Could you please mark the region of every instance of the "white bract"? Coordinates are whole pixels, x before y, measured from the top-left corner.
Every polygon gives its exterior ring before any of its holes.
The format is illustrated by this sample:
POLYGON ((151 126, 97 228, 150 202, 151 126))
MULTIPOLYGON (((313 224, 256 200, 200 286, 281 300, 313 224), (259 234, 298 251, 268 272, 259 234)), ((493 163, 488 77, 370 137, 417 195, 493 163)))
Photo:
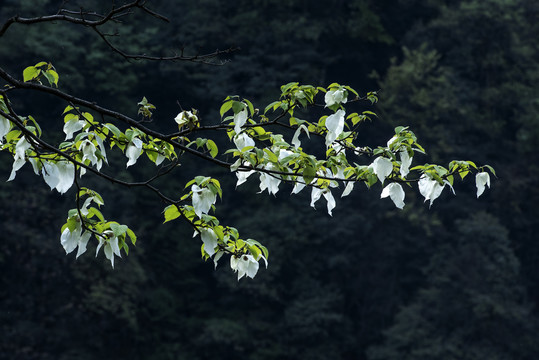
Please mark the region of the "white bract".
POLYGON ((325 98, 326 107, 333 106, 331 105, 345 103, 347 102, 347 95, 345 94, 345 90, 341 89, 336 89, 338 90, 329 90, 325 95, 324 100, 325 98))
POLYGON ((256 275, 259 268, 259 264, 257 260, 251 255, 243 254, 239 258, 235 256, 237 255, 232 255, 230 259, 230 265, 233 271, 238 273, 238 281, 244 276, 246 275, 252 279, 256 275))
POLYGON ((377 157, 369 167, 373 169, 374 172, 377 176, 380 182, 383 183, 386 178, 392 173, 393 168, 393 164, 391 160, 387 158, 383 157, 377 157))
POLYGON ((83 152, 83 156, 82 160, 83 164, 86 160, 90 160, 91 165, 97 165, 97 169, 100 170, 102 163, 102 161, 98 159, 95 153, 97 149, 93 143, 89 140, 87 139, 83 141, 82 141, 79 147, 79 150, 83 152))
POLYGON ((2 145, 4 136, 10 131, 11 127, 11 122, 6 118, 2 116, 0 116, 0 145, 2 145))
POLYGON ((485 185, 487 185, 490 189, 490 177, 488 173, 486 172, 480 172, 482 173, 477 173, 476 177, 477 197, 477 198, 483 193, 485 189, 485 185))
POLYGON ((310 206, 314 208, 315 208, 315 204, 320 198, 323 195, 327 202, 327 210, 329 215, 332 216, 332 210, 335 208, 336 204, 335 200, 329 188, 321 189, 316 187, 312 187, 311 198, 311 202, 310 206))
POLYGON ((126 167, 128 167, 136 163, 137 159, 141 156, 142 150, 143 141, 136 137, 132 139, 132 140, 128 145, 126 150, 125 153, 128 159, 129 159, 127 163, 126 167))
POLYGON ((20 138, 15 147, 14 162, 12 167, 12 171, 7 181, 10 181, 14 179, 18 170, 24 165, 26 161, 25 157, 26 151, 31 147, 30 143, 29 143, 24 136, 20 138))
POLYGON ((344 190, 341 196, 341 198, 349 195, 353 190, 354 186, 354 182, 353 181, 349 181, 344 190))
POLYGON ((284 159, 295 154, 293 151, 291 151, 284 149, 279 149, 278 152, 278 159, 283 165, 282 160, 284 159))
POLYGON ((58 170, 58 182, 56 186, 56 190, 61 194, 65 193, 70 189, 74 182, 75 174, 75 167, 73 163, 66 161, 60 161, 55 164, 58 170))
POLYGON ((181 111, 174 119, 175 121, 180 127, 190 122, 196 122, 198 119, 196 115, 189 111, 181 111))
POLYGON ((295 132, 292 139, 291 144, 295 146, 296 149, 300 147, 301 143, 299 139, 299 136, 302 131, 305 132, 309 139, 310 139, 310 133, 305 125, 300 125, 295 132))
POLYGON ((65 140, 71 139, 72 138, 74 133, 81 130, 84 126, 85 125, 85 121, 84 121, 77 118, 69 120, 65 123, 63 129, 64 133, 66 133, 66 137, 65 140))
POLYGON ((245 133, 241 133, 234 136, 233 140, 238 150, 242 151, 245 147, 253 147, 255 146, 255 142, 248 134, 244 132, 245 133))
POLYGON ((216 253, 215 249, 217 246, 217 240, 218 240, 217 236, 213 230, 214 229, 208 228, 200 228, 199 230, 201 237, 202 240, 204 244, 204 249, 206 253, 210 256, 211 256, 216 253))
MULTIPOLYGON (((273 175, 267 174, 269 173, 260 172, 260 183, 259 187, 261 192, 267 189, 269 194, 275 194, 279 191, 279 187, 281 180, 273 175)), ((277 169, 271 164, 266 164, 263 168, 271 171, 277 169)))
POLYGON ((208 188, 202 188, 195 184, 191 186, 192 196, 192 202, 195 213, 200 219, 203 214, 207 214, 211 207, 216 201, 216 195, 208 188))
POLYGON ((237 135, 241 132, 241 128, 245 123, 247 120, 248 116, 247 109, 244 108, 243 110, 234 115, 234 129, 237 135))
POLYGON ((402 177, 406 177, 409 173, 409 169, 411 165, 413 157, 410 157, 407 150, 406 149, 399 151, 401 162, 400 173, 402 177))
POLYGON ((341 109, 335 113, 327 117, 325 121, 325 125, 328 131, 326 138, 326 146, 330 146, 338 137, 343 131, 344 125, 344 121, 345 111, 341 109))
POLYGON ((381 198, 385 198, 389 196, 394 203, 397 208, 402 209, 403 209, 404 205, 404 201, 405 195, 404 191, 401 185, 397 183, 390 183, 383 189, 381 194, 381 198))
POLYGON ((420 178, 418 185, 420 193, 425 197, 425 201, 430 200, 430 207, 434 200, 439 197, 446 185, 449 185, 454 194, 455 193, 450 183, 446 179, 442 186, 437 180, 431 179, 428 175, 424 174, 420 178))
POLYGON ((75 173, 75 169, 74 165, 70 162, 65 161, 61 161, 56 163, 50 162, 44 162, 42 169, 42 175, 44 179, 47 184, 51 189, 56 189, 59 193, 63 194, 70 189, 74 182, 75 173))
POLYGON ((396 142, 397 141, 397 137, 396 135, 394 136, 389 140, 388 140, 387 144, 386 144, 388 148, 390 148, 392 144, 396 142))
MULTIPOLYGON (((407 150, 404 146, 399 146, 399 148, 393 150, 397 150, 400 149, 399 153, 401 161, 400 172, 401 176, 405 177, 408 175, 410 166, 412 162, 413 157, 410 157, 410 156, 407 150)), ((397 141, 398 137, 395 135, 387 142, 387 146, 390 150, 392 145, 393 144, 397 141)))
POLYGON ((113 236, 112 237, 113 232, 109 230, 103 232, 103 235, 107 236, 111 236, 108 240, 104 240, 101 236, 99 239, 99 243, 96 250, 96 258, 100 249, 104 244, 104 252, 107 259, 110 260, 112 266, 114 269, 114 255, 121 257, 119 246, 119 241, 117 237, 113 236))
POLYGON ((62 233, 61 236, 61 244, 66 252, 66 254, 71 253, 74 249, 78 247, 76 258, 83 254, 86 250, 87 244, 91 235, 91 233, 87 231, 81 234, 82 231, 79 223, 78 225, 72 233, 67 227, 62 233))
POLYGON ((297 177, 297 181, 295 184, 291 193, 293 194, 297 194, 298 193, 305 188, 306 185, 305 185, 303 177, 297 177))
POLYGON ((213 257, 214 265, 215 270, 218 264, 219 259, 223 256, 225 252, 221 250, 220 250, 216 252, 214 258, 213 257))
POLYGON ((159 153, 156 158, 155 163, 156 166, 160 165, 166 158, 165 156, 159 153))
POLYGON ((42 173, 42 175, 44 179, 47 184, 52 189, 56 188, 59 182, 59 172, 58 168, 55 163, 47 162, 43 162, 42 173))
POLYGON ((250 175, 251 175, 255 172, 254 170, 246 171, 238 170, 240 171, 236 171, 236 175, 238 179, 236 185, 236 187, 244 183, 250 175))
MULTIPOLYGON (((97 141, 101 154, 102 157, 107 164, 107 162, 106 149, 104 145, 103 141, 100 136, 96 135, 95 138, 96 142, 97 141)), ((101 168, 98 168, 98 169, 99 170, 101 168)), ((100 167, 101 165, 98 166, 100 167)))

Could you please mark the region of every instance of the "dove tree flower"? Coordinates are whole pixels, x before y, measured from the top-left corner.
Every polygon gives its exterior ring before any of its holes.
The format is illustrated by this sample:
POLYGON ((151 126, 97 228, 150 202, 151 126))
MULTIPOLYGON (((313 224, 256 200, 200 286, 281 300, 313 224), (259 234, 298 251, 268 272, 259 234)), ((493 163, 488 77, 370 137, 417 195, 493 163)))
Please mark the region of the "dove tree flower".
POLYGON ((255 142, 247 133, 243 132, 238 134, 234 136, 234 142, 238 150, 242 151, 247 147, 253 147, 255 146, 255 142))
POLYGON ((403 209, 405 204, 404 201, 405 195, 404 191, 402 187, 399 183, 391 183, 386 186, 383 189, 380 197, 385 198, 389 196, 394 203, 397 208, 402 209, 403 209))
POLYGON ((315 204, 320 198, 322 195, 326 199, 327 205, 327 211, 330 216, 332 216, 332 210, 335 208, 336 204, 335 200, 329 188, 322 189, 320 188, 314 187, 312 188, 311 197, 311 202, 310 206, 314 208, 315 208, 315 204))
POLYGON ((423 174, 420 179, 418 184, 420 193, 425 197, 425 201, 430 200, 430 207, 434 200, 438 198, 441 194, 446 185, 449 185, 453 192, 455 193, 453 188, 450 183, 446 180, 443 181, 443 184, 441 184, 436 180, 431 178, 427 175, 423 174))
POLYGON ((255 277, 258 271, 259 267, 259 262, 251 255, 244 254, 238 257, 234 255, 230 257, 230 265, 233 271, 238 273, 238 282, 242 277, 246 276, 251 278, 255 277))
POLYGON ((194 209, 195 214, 200 218, 203 214, 207 214, 211 208, 212 205, 215 204, 217 195, 209 188, 205 187, 200 187, 195 184, 191 186, 192 196, 192 202, 194 209))
POLYGON ((108 230, 103 233, 107 239, 102 237, 99 239, 99 243, 96 250, 96 258, 102 246, 103 247, 106 258, 110 261, 113 268, 114 268, 114 257, 117 256, 121 258, 121 256, 118 237, 114 236, 113 231, 108 230))
MULTIPOLYGON (((261 192, 267 190, 269 194, 275 195, 279 190, 279 186, 282 180, 276 175, 269 174, 264 172, 260 172, 260 183, 259 187, 261 192)), ((270 164, 265 166, 264 165, 264 169, 271 171, 276 168, 270 164)))
POLYGON ((490 177, 488 173, 486 172, 481 172, 476 174, 477 199, 478 197, 482 195, 485 189, 485 186, 488 186, 490 189, 490 177))
POLYGON ((199 120, 198 119, 198 118, 193 112, 189 111, 181 111, 174 119, 176 123, 177 123, 179 127, 181 127, 190 123, 194 123, 199 120))
POLYGON ((47 184, 51 189, 55 189, 61 194, 67 192, 72 186, 74 182, 75 174, 75 168, 74 164, 66 161, 61 161, 56 163, 52 162, 44 162, 42 168, 42 175, 44 179, 47 184))
POLYGON ((342 89, 338 89, 330 90, 326 92, 324 99, 325 101, 326 107, 331 107, 332 105, 339 104, 343 104, 347 102, 347 95, 346 90, 342 89))
POLYGON ((91 233, 87 231, 82 232, 80 222, 77 227, 72 231, 68 227, 62 232, 60 240, 63 247, 66 253, 67 254, 71 253, 74 249, 78 247, 76 258, 77 258, 86 252, 88 242, 91 236, 91 233))

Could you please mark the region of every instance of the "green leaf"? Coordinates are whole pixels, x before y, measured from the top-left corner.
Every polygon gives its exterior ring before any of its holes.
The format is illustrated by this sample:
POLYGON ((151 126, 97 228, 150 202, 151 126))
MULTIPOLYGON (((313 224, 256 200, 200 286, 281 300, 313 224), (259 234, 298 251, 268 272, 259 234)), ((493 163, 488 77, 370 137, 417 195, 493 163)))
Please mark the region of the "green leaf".
POLYGON ((314 167, 310 166, 306 166, 303 171, 302 176, 303 177, 306 184, 309 184, 314 178, 316 174, 316 170, 314 167))
POLYGON ((220 115, 222 119, 224 115, 224 114, 229 111, 232 107, 233 102, 234 101, 230 100, 223 103, 220 109, 220 115))
POLYGON ((496 175, 494 168, 489 165, 484 165, 485 168, 486 166, 495 177, 496 175))
POLYGON ((93 207, 92 207, 88 209, 88 218, 92 218, 94 215, 98 217, 102 222, 106 220, 105 219, 101 212, 97 209, 93 207))
POLYGON ((126 225, 121 225, 116 223, 112 223, 111 222, 110 227, 114 234, 114 236, 118 237, 126 233, 126 232, 128 228, 126 225))
POLYGON ((29 66, 23 70, 23 78, 24 82, 30 81, 38 77, 41 71, 42 70, 40 70, 33 66, 29 66))
POLYGON ((252 117, 254 115, 255 111, 253 104, 248 100, 246 99, 243 100, 246 102, 249 109, 249 111, 252 117))
POLYGON ((407 128, 403 126, 399 126, 395 128, 395 133, 398 134, 403 130, 407 128))
POLYGON ((267 106, 266 107, 264 111, 264 115, 265 114, 272 108, 275 110, 280 104, 282 102, 278 101, 275 101, 271 103, 267 106))
POLYGON ((165 219, 164 223, 175 219, 182 215, 181 214, 181 213, 176 205, 171 205, 165 208, 165 210, 164 215, 165 219))
POLYGON ((128 228, 127 230, 127 234, 131 240, 132 244, 135 245, 137 240, 137 236, 135 234, 132 230, 128 228))
POLYGON ((41 137, 42 133, 42 131, 39 125, 35 119, 30 115, 30 116, 27 117, 34 123, 36 130, 37 128, 38 136, 41 137))
POLYGON ((68 105, 64 110, 62 114, 62 115, 72 110, 73 109, 75 109, 70 105, 68 105))
POLYGON ((245 104, 244 104, 241 102, 237 101, 233 101, 232 104, 232 108, 235 115, 244 109, 245 109, 245 104))
POLYGON ((122 133, 115 125, 108 123, 106 124, 103 125, 103 126, 108 129, 118 138, 120 138, 122 134, 122 133))
POLYGON ((272 151, 267 148, 264 148, 263 151, 268 155, 268 159, 272 162, 274 163, 278 163, 278 158, 272 151))
POLYGON ((43 71, 45 72, 42 72, 45 77, 51 86, 52 85, 54 84, 54 77, 47 71, 43 71))
POLYGON ((73 216, 69 218, 68 218, 67 222, 67 226, 72 233, 76 228, 78 223, 77 219, 79 218, 77 216, 73 216))

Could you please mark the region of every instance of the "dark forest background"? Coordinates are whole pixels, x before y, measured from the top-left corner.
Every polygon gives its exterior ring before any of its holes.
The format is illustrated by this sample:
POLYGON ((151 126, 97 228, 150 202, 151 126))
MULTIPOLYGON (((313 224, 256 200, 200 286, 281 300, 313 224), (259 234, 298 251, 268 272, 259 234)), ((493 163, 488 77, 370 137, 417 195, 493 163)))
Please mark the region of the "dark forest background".
MULTIPOLYGON (((182 46, 190 54, 237 46, 242 49, 228 56, 224 67, 189 63, 129 63, 112 53, 92 31, 67 24, 15 25, 0 40, 0 62, 5 69, 22 76, 23 68, 43 60, 52 62, 60 72, 60 88, 134 116, 143 95, 157 107, 154 126, 172 131, 179 106, 197 108, 206 123, 219 122, 219 104, 228 95, 241 95, 262 108, 280 95, 279 86, 289 82, 326 86, 333 82, 346 83, 362 93, 380 89, 377 120, 363 125, 361 139, 366 145, 385 144, 396 125, 410 126, 430 154, 421 161, 446 163, 453 159, 469 159, 495 167, 498 177, 479 200, 472 180, 456 184, 456 197, 447 191, 429 208, 420 195, 409 192, 402 212, 388 200, 379 200, 381 188, 361 189, 341 200, 330 218, 323 209, 310 209, 308 193, 291 199, 284 184, 276 197, 259 194, 255 179, 234 191, 235 175, 186 159, 176 180, 162 185, 179 191, 192 175, 216 176, 226 189, 216 215, 269 247, 271 264, 253 279, 238 281, 224 260, 217 270, 200 258, 200 243, 181 222, 162 224, 162 206, 147 193, 120 189, 101 181, 91 185, 105 196, 105 216, 129 225, 138 233, 139 243, 112 269, 104 256, 93 257, 92 250, 75 261, 73 253, 66 257, 59 241, 60 229, 75 198, 72 191, 62 198, 35 177, 28 166, 19 171, 16 181, 0 185, 0 359, 234 359, 485 360, 539 359, 539 235, 539 155, 539 3, 535 0, 323 0, 154 1, 150 7, 172 19, 170 25, 138 13, 120 27, 115 43, 132 53, 169 54, 182 46)), ((19 113, 34 115, 43 126, 61 133, 63 105, 43 96, 23 94, 13 102, 19 113)), ((0 1, 0 22, 13 15, 34 16, 56 13, 62 2, 50 0, 0 1)), ((69 1, 70 8, 107 9, 110 1, 69 1)), ((7 180, 13 159, 0 153, 0 167, 7 180)), ((125 179, 144 179, 146 170, 141 161, 125 179)), ((126 159, 117 159, 116 166, 123 167, 126 159)))

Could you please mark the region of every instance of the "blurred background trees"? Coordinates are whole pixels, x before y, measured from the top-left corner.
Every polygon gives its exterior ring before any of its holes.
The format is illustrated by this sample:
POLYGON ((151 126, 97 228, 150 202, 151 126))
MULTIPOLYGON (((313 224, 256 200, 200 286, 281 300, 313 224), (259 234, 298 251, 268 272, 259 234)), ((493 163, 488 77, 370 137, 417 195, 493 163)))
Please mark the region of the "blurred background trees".
MULTIPOLYGON (((386 141, 395 125, 410 125, 435 162, 466 156, 495 167, 498 175, 492 190, 476 201, 473 184, 458 183, 456 198, 448 192, 430 208, 417 197, 408 197, 406 209, 398 212, 390 202, 380 201, 376 191, 360 191, 338 202, 333 218, 307 207, 306 194, 291 199, 284 189, 275 198, 257 194, 254 182, 234 192, 235 177, 194 163, 185 165, 187 179, 191 171, 220 178, 226 198, 217 207, 219 217, 266 243, 272 249, 270 267, 253 281, 238 282, 226 265, 215 270, 199 258, 199 242, 191 240, 190 230, 176 224, 163 224, 159 205, 150 216, 136 211, 147 199, 144 193, 133 192, 131 198, 118 198, 112 185, 99 184, 116 219, 136 225, 139 241, 126 260, 118 261, 113 272, 102 258, 65 256, 58 236, 68 202, 43 188, 30 187, 31 170, 22 168, 16 182, 1 185, 0 298, 0 359, 134 358, 139 359, 535 359, 538 355, 536 340, 539 284, 537 235, 539 188, 538 154, 539 123, 539 8, 534 0, 337 1, 265 0, 227 2, 215 0, 170 2, 155 0, 151 7, 172 19, 169 26, 141 15, 119 27, 115 42, 131 52, 168 54, 183 46, 188 54, 238 46, 222 67, 188 63, 128 63, 110 52, 96 35, 63 23, 12 27, 0 41, 0 62, 14 73, 41 60, 52 61, 71 92, 133 115, 143 95, 156 105, 155 126, 171 127, 179 108, 198 108, 204 121, 219 122, 218 109, 225 96, 236 94, 247 97, 260 107, 279 94, 279 86, 290 81, 326 85, 336 80, 363 92, 381 89, 376 124, 363 124, 363 141, 367 145, 386 141)), ((61 1, 7 1, 0 8, 0 18, 56 13, 61 1)), ((44 125, 61 128, 62 105, 38 97, 18 100, 44 125)), ((91 10, 109 6, 108 2, 71 1, 91 10)), ((7 178, 12 162, 0 155, 0 166, 7 178)))

